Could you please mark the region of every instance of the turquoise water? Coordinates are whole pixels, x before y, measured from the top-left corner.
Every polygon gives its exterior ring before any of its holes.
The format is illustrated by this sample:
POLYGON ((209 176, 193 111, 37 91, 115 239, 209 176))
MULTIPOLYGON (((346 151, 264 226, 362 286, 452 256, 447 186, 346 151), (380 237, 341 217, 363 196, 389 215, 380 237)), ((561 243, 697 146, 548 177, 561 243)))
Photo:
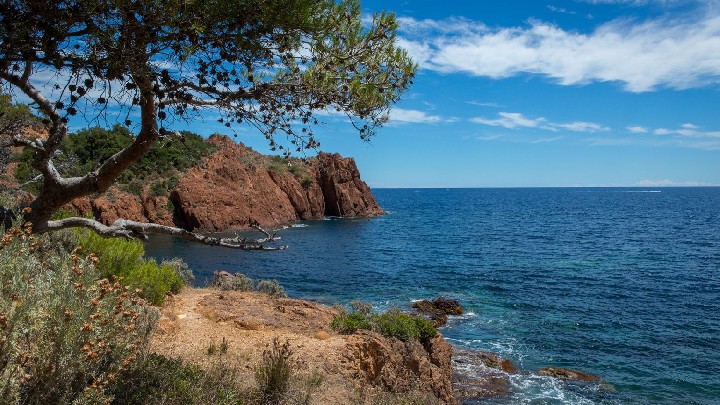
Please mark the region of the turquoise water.
POLYGON ((278 232, 290 249, 279 252, 245 252, 197 245, 173 238, 153 238, 146 251, 153 257, 182 256, 193 268, 201 286, 216 269, 244 273, 253 278, 275 278, 294 296, 330 304, 358 299, 372 301, 379 310, 396 305, 406 307, 414 300, 443 295, 459 299, 469 313, 453 320, 441 332, 454 344, 493 350, 512 359, 527 372, 548 366, 576 368, 602 377, 615 388, 573 384, 525 373, 512 377, 513 394, 486 403, 509 404, 720 404, 720 188, 586 189, 565 189, 374 189, 377 199, 390 214, 379 218, 358 220, 338 219, 304 222, 278 232))

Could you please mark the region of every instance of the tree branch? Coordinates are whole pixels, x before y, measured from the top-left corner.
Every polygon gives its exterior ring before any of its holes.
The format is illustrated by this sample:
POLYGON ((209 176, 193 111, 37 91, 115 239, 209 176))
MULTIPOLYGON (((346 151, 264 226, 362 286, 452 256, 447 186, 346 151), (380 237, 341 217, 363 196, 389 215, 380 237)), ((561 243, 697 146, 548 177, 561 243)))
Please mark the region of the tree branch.
POLYGON ((258 225, 252 226, 266 237, 261 239, 243 238, 238 236, 225 238, 214 237, 191 232, 181 228, 149 223, 144 223, 122 219, 118 219, 110 226, 105 225, 93 219, 74 217, 58 220, 48 221, 42 232, 81 227, 90 229, 100 235, 106 237, 119 237, 145 239, 147 234, 163 234, 175 236, 211 246, 219 246, 244 250, 262 250, 266 251, 283 250, 288 246, 265 246, 266 243, 278 241, 280 237, 272 235, 258 225))

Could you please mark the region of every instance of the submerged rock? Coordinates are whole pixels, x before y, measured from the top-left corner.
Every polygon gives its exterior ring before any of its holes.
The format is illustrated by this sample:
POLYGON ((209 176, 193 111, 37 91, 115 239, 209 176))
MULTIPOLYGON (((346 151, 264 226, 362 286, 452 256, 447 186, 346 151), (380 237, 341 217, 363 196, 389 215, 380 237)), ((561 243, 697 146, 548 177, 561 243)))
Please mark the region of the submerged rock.
POLYGON ((432 301, 424 300, 416 302, 411 306, 416 309, 418 313, 428 318, 433 324, 433 326, 438 327, 445 325, 448 315, 460 315, 464 313, 464 311, 457 300, 450 300, 441 296, 432 301))
POLYGON ((563 368, 550 367, 546 367, 537 371, 536 374, 544 376, 548 376, 563 380, 567 380, 587 382, 600 382, 603 380, 599 377, 591 374, 576 370, 563 368))

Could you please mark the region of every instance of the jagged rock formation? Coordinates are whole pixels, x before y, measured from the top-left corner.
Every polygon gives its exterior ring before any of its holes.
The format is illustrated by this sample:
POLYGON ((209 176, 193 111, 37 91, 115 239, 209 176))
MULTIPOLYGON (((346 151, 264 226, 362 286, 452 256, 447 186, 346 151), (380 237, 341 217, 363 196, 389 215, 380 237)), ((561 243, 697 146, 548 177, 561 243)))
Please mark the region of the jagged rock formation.
POLYGON ((390 392, 402 393, 417 389, 423 392, 430 392, 443 403, 454 403, 454 398, 452 382, 453 370, 451 363, 452 347, 440 334, 421 345, 419 341, 402 341, 398 339, 385 337, 373 332, 361 331, 349 336, 347 340, 347 349, 344 353, 344 363, 348 369, 353 371, 355 377, 390 392))
POLYGON ((104 196, 93 199, 80 199, 73 202, 73 208, 81 213, 90 213, 108 225, 118 218, 180 226, 190 230, 210 232, 243 229, 255 223, 265 226, 274 226, 299 220, 318 219, 327 216, 356 217, 369 217, 383 214, 368 186, 362 181, 353 159, 334 154, 321 153, 307 164, 296 161, 297 167, 284 167, 278 164, 268 165, 270 159, 224 136, 213 136, 208 141, 218 149, 205 158, 202 163, 183 174, 168 196, 152 196, 147 187, 139 197, 112 187, 104 196))

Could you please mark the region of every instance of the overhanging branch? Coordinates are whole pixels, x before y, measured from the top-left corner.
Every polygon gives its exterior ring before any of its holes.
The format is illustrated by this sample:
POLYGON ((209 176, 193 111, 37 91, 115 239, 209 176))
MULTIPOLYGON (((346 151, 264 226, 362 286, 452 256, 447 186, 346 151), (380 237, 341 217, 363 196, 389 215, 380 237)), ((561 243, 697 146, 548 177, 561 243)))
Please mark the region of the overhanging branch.
POLYGON ((191 232, 181 228, 149 223, 144 223, 123 219, 119 219, 109 226, 103 224, 93 219, 74 217, 59 220, 49 221, 41 231, 52 231, 69 228, 87 228, 104 237, 118 237, 146 239, 147 234, 163 234, 175 236, 211 246, 219 246, 244 250, 283 250, 288 246, 266 246, 266 244, 280 240, 279 236, 272 235, 258 225, 252 227, 264 234, 265 238, 259 239, 245 238, 237 236, 233 237, 215 237, 191 232))

